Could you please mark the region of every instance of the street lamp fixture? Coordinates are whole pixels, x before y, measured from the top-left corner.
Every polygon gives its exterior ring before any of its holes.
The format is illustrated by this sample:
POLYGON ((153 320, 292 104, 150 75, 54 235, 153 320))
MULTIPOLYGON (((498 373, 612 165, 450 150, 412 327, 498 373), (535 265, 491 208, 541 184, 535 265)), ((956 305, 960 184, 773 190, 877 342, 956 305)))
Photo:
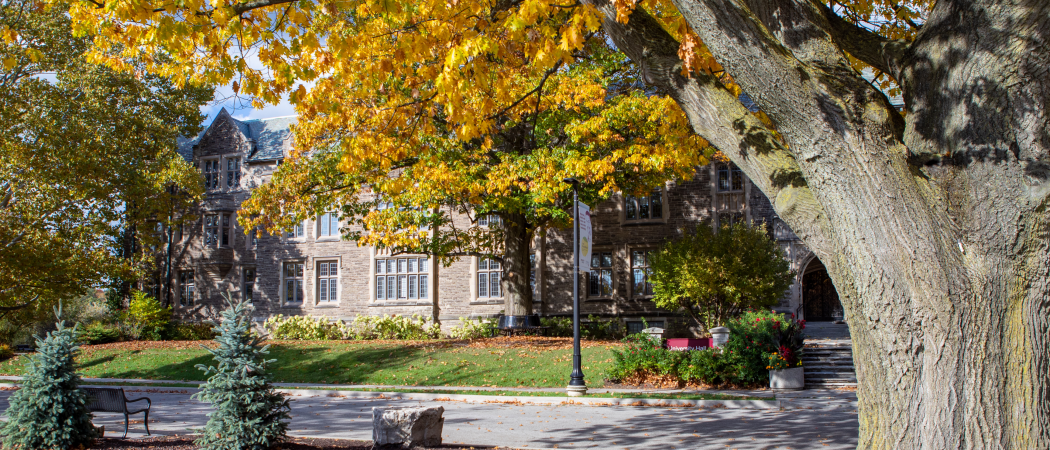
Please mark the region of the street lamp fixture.
POLYGON ((573 280, 573 366, 567 391, 568 396, 572 397, 585 395, 587 390, 581 366, 582 357, 580 347, 580 298, 579 294, 580 250, 579 211, 578 193, 579 181, 574 178, 565 178, 563 181, 572 185, 573 191, 573 221, 574 227, 573 250, 574 263, 573 280))

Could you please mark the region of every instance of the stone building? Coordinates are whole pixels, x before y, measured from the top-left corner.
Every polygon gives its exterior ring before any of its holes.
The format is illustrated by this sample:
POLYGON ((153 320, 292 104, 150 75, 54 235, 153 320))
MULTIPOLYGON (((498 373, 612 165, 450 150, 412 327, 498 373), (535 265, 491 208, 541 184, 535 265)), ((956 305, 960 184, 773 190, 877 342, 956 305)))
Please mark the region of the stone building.
MULTIPOLYGON (((207 191, 197 222, 173 233, 170 287, 176 316, 188 318, 212 315, 222 306, 222 292, 253 301, 260 319, 275 315, 314 315, 348 320, 358 315, 413 314, 439 318, 445 326, 463 317, 492 317, 502 312, 504 303, 497 283, 501 274, 499 264, 474 257, 464 258, 445 268, 423 255, 389 257, 377 250, 340 239, 340 221, 329 213, 306 221, 282 235, 246 235, 237 220, 237 211, 252 189, 266 182, 291 149, 290 125, 295 117, 240 121, 223 109, 199 137, 181 142, 179 151, 201 170, 207 191)), ((685 322, 681 316, 655 307, 646 279, 647 255, 666 241, 705 223, 766 222, 789 259, 798 279, 776 309, 823 321, 836 318, 837 299, 821 264, 775 214, 769 201, 737 168, 720 163, 698 168, 692 181, 669 182, 646 198, 616 195, 593 208, 593 261, 581 261, 582 271, 591 273, 581 277, 581 314, 622 318, 630 330, 641 326, 642 316, 652 325, 674 326, 685 322)), ((550 230, 532 243, 534 312, 544 315, 570 315, 572 302, 572 230, 550 230)))

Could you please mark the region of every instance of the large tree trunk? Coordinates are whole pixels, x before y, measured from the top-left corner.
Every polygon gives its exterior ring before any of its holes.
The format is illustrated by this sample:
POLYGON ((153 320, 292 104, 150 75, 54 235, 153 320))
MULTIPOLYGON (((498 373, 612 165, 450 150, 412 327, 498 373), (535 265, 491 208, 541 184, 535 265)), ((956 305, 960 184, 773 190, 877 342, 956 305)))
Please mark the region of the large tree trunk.
POLYGON ((529 280, 529 247, 531 240, 526 217, 522 214, 503 214, 502 219, 504 230, 504 245, 503 266, 504 276, 501 282, 505 305, 504 314, 518 316, 532 314, 532 298, 529 280))
POLYGON ((1000 1, 939 1, 914 44, 878 38, 837 19, 820 3, 797 0, 676 0, 676 5, 722 66, 773 120, 784 141, 772 135, 712 76, 681 77, 676 43, 643 12, 637 10, 626 24, 617 22, 611 4, 593 0, 606 17, 603 25, 617 45, 642 66, 649 81, 673 95, 697 131, 734 160, 773 202, 778 213, 824 262, 840 296, 850 325, 859 382, 860 448, 1050 448, 1050 214, 1047 209, 1050 181, 1050 2, 1036 0, 1000 1), (904 88, 907 112, 904 116, 848 66, 843 50, 894 76, 904 88))

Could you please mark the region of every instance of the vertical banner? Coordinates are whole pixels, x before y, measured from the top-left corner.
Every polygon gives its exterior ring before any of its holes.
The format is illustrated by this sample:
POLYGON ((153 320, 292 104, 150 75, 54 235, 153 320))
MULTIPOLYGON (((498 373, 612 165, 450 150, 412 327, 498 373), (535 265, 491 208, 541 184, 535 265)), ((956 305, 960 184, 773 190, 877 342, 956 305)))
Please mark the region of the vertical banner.
POLYGON ((579 224, 580 246, 579 250, 580 254, 580 270, 586 272, 591 263, 592 243, 592 234, 591 211, 587 205, 579 203, 579 224))

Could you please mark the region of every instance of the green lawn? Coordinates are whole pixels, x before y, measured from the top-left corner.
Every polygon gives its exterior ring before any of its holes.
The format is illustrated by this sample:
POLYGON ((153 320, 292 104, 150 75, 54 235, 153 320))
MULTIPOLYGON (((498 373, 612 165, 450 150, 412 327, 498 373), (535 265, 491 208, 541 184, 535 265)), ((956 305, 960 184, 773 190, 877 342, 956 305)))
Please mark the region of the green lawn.
MULTIPOLYGON (((269 357, 277 360, 271 367, 275 382, 349 384, 385 384, 439 386, 560 387, 567 385, 571 367, 571 349, 548 350, 541 347, 511 348, 499 347, 477 348, 444 343, 416 345, 350 342, 301 343, 286 341, 272 344, 269 357)), ((131 378, 204 381, 203 373, 194 367, 198 364, 212 364, 212 359, 206 350, 198 348, 136 348, 132 345, 127 347, 87 347, 78 360, 81 374, 86 377, 131 378)), ((594 346, 582 349, 583 367, 589 386, 600 387, 613 360, 611 350, 616 344, 594 346)), ((0 363, 0 375, 22 375, 25 357, 16 357, 0 363)))

